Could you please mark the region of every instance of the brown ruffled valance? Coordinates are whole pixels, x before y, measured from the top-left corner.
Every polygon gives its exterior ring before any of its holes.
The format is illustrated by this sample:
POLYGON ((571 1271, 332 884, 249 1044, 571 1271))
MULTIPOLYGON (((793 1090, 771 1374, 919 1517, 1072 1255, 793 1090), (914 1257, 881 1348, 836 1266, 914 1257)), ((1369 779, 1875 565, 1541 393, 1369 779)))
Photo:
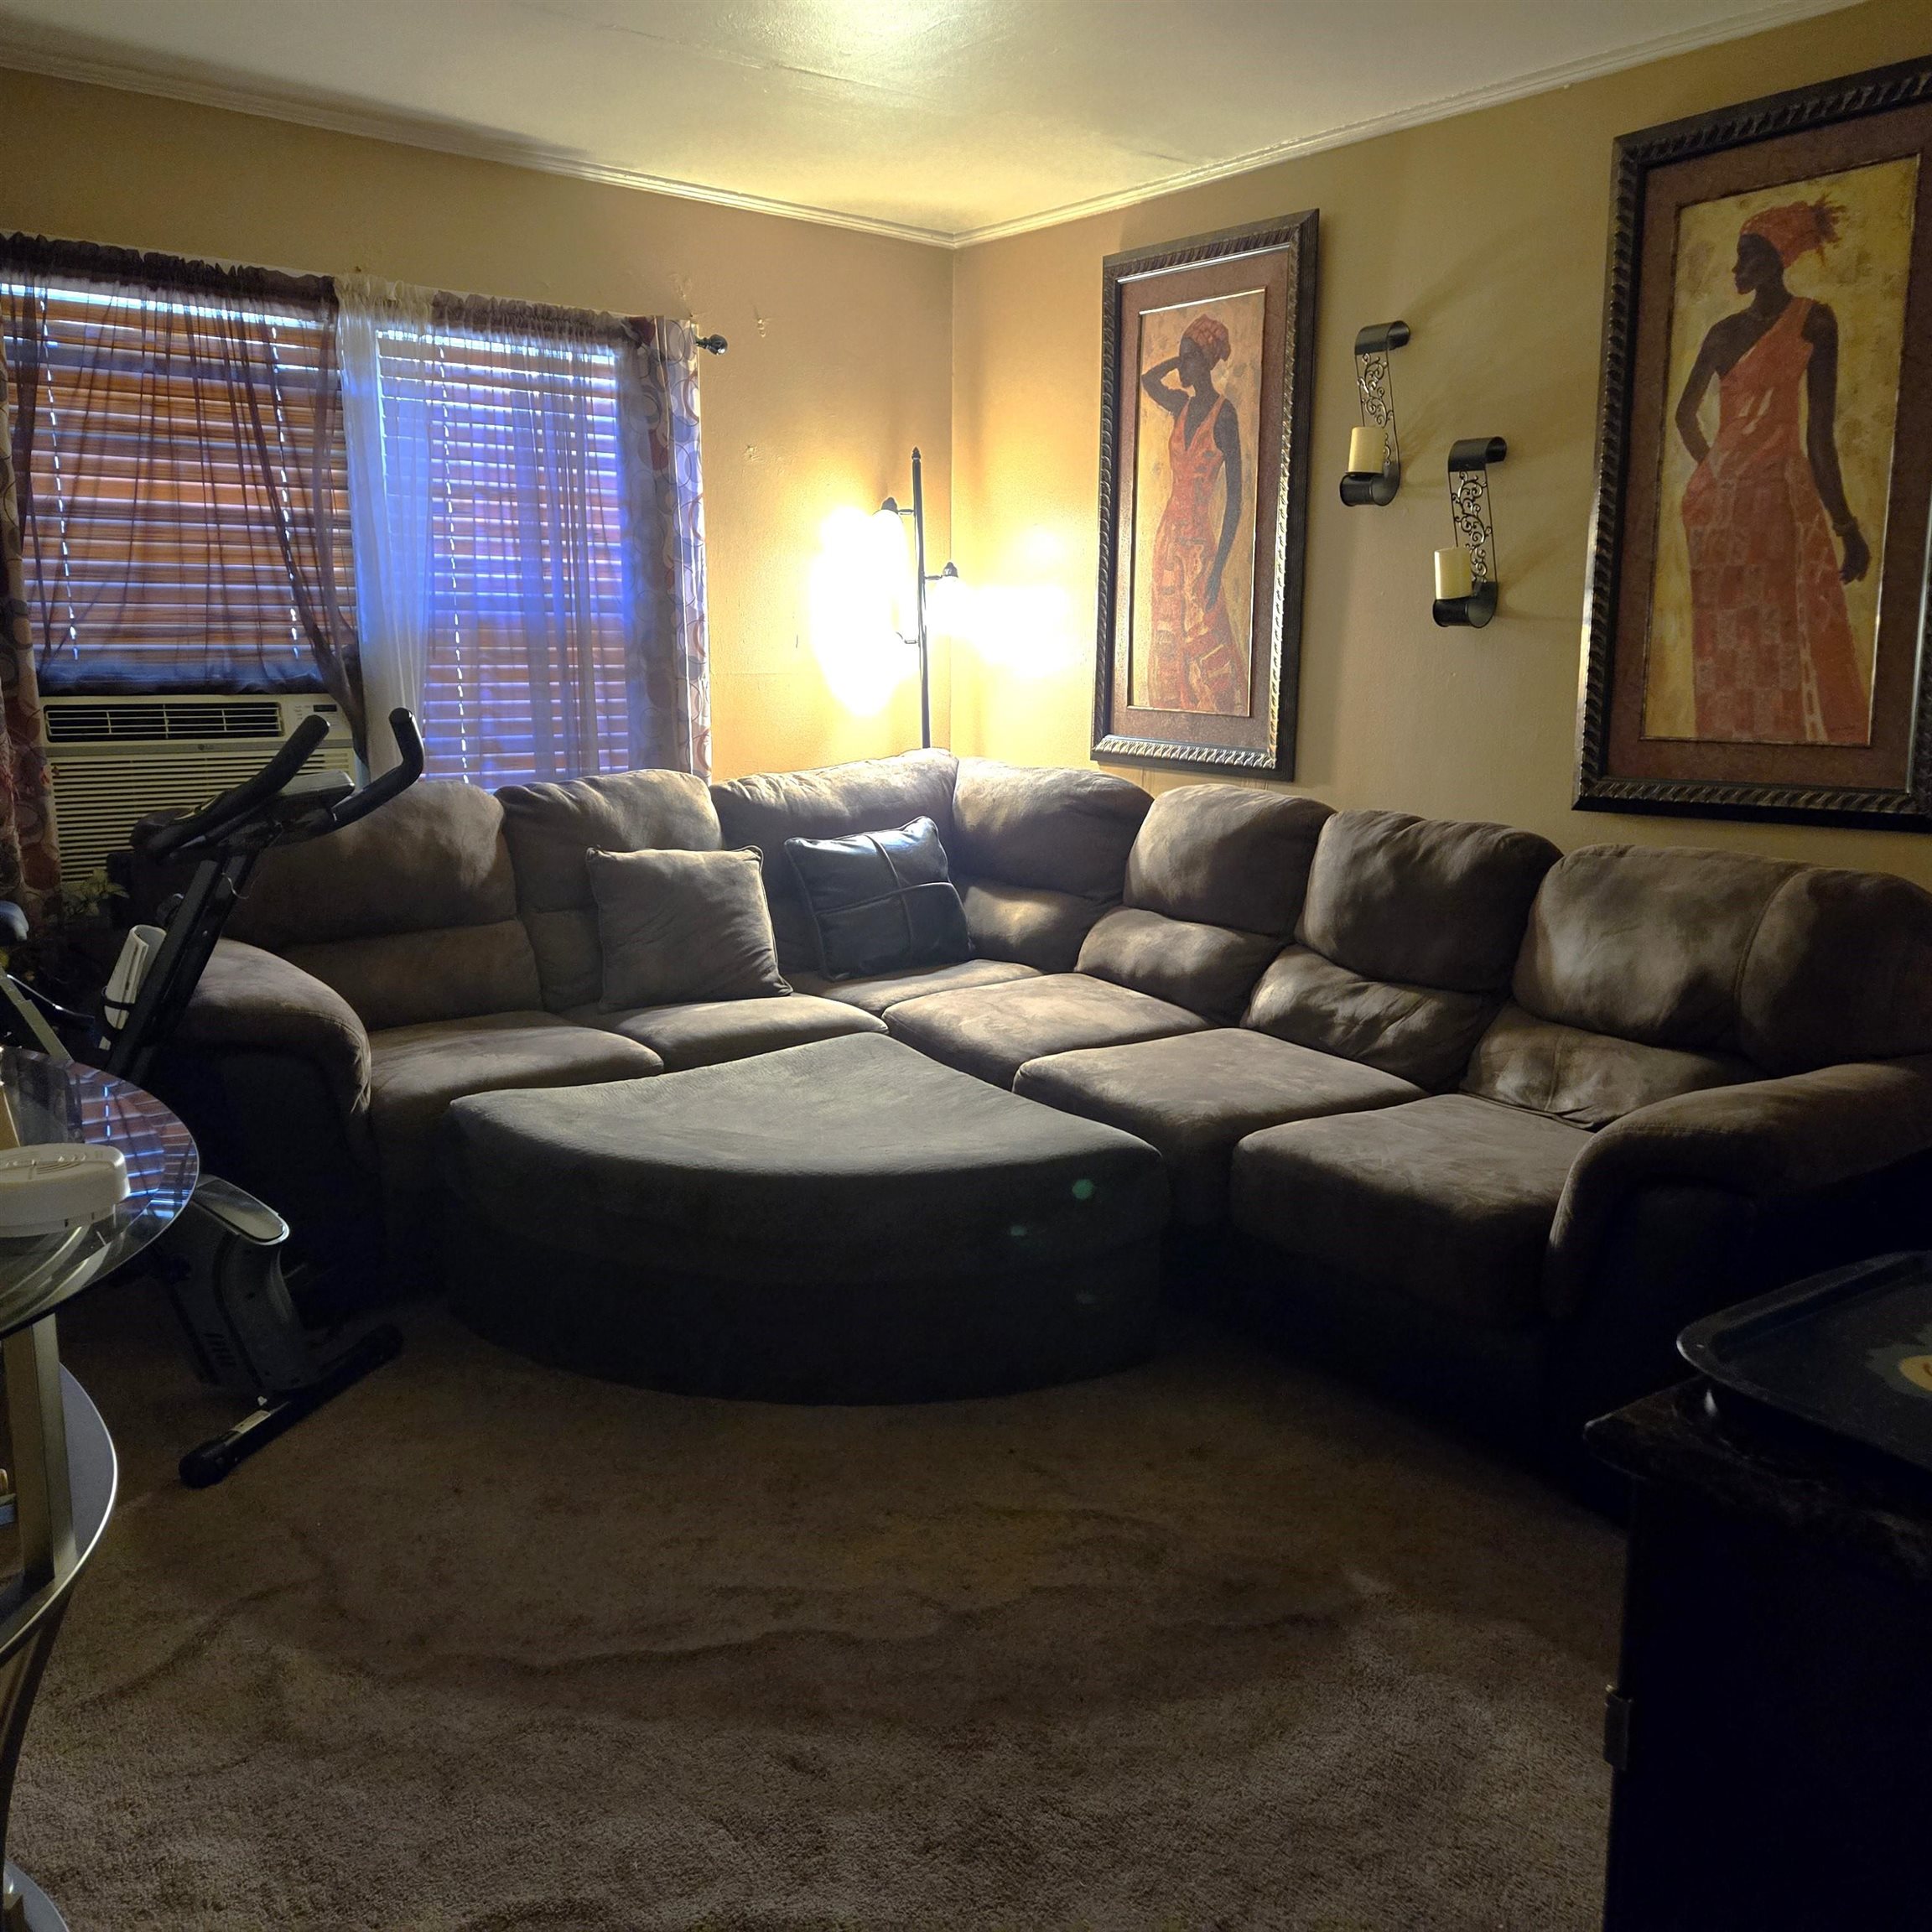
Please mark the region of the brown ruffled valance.
POLYGON ((332 310, 335 303, 335 284, 330 277, 293 274, 280 271, 17 232, 0 234, 0 267, 27 276, 74 278, 170 290, 192 289, 244 300, 277 300, 332 310))

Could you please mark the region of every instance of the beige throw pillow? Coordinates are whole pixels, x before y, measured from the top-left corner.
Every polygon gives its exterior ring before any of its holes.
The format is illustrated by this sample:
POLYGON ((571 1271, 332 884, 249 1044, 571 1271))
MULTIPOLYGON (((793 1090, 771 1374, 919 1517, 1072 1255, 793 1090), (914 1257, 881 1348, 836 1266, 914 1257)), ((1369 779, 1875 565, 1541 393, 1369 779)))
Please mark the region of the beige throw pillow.
POLYGON ((607 1010, 788 995, 792 989, 779 971, 757 849, 729 851, 644 850, 621 854, 591 849, 585 859, 596 905, 603 963, 601 1005, 607 1010))

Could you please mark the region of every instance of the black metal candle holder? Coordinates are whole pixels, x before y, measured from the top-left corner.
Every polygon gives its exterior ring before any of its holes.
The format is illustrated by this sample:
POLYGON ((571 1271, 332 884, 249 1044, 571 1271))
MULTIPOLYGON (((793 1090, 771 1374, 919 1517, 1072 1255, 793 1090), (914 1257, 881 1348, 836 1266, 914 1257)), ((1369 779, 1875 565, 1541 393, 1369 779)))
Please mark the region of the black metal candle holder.
POLYGON ((1483 627, 1491 621, 1498 607, 1498 590, 1488 475, 1489 467, 1505 460, 1508 444, 1502 437, 1462 439, 1452 445, 1446 465, 1452 531, 1457 548, 1468 551, 1473 588, 1467 596, 1435 599, 1431 615, 1437 626, 1483 627))
POLYGON ((1405 345, 1410 338, 1410 329, 1403 320, 1365 327, 1358 332, 1353 351, 1363 423, 1381 428, 1385 440, 1384 465, 1379 471, 1348 471, 1340 480, 1341 501, 1348 506, 1389 505, 1400 490, 1402 473, 1398 425, 1393 396, 1389 358, 1391 351, 1405 345))

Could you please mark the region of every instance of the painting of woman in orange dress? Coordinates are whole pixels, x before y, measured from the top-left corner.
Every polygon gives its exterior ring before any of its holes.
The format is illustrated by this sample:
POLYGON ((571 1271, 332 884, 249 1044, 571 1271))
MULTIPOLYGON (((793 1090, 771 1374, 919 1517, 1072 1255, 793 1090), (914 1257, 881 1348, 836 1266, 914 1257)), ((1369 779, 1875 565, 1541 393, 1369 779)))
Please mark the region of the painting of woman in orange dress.
POLYGON ((1870 694, 1856 645, 1844 588, 1865 578, 1872 556, 1844 486, 1836 435, 1841 330, 1833 307, 1788 289, 1785 273, 1808 253, 1826 252, 1838 238, 1841 210, 1828 199, 1769 206, 1742 223, 1732 282, 1749 304, 1709 328, 1675 406, 1674 423, 1695 467, 1683 492, 1681 514, 1689 553, 1692 683, 1696 737, 1712 741, 1861 745, 1870 740, 1870 694), (1719 392, 1716 436, 1707 440, 1699 413, 1712 382, 1719 392))
POLYGON ((1231 340, 1227 325, 1210 313, 1196 315, 1182 335, 1176 354, 1145 371, 1140 381, 1144 394, 1173 418, 1167 448, 1170 493, 1154 537, 1150 602, 1150 630, 1136 701, 1156 709, 1245 717, 1249 709, 1249 653, 1245 630, 1238 639, 1224 593, 1228 562, 1243 522, 1244 461, 1240 424, 1234 406, 1216 387, 1213 371, 1230 356, 1231 340))

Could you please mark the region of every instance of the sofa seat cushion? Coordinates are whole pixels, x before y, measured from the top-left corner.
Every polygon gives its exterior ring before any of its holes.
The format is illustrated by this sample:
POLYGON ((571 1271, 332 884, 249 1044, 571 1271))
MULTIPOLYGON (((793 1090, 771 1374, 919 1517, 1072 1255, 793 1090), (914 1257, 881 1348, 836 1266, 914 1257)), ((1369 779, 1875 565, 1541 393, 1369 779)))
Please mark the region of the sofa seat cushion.
POLYGON ((1249 1135, 1234 1150, 1229 1212, 1235 1226, 1326 1274, 1367 1281, 1486 1327, 1519 1328, 1540 1317, 1545 1259, 1554 1218, 1571 1168, 1592 1140, 1587 1130, 1545 1115, 1466 1095, 1450 1093, 1374 1111, 1289 1123, 1249 1135))
POLYGON ((576 1009, 572 1015, 585 1025, 605 1028, 650 1050, 665 1067, 677 1071, 736 1060, 823 1039, 886 1031, 884 1022, 856 1007, 832 1000, 794 994, 787 997, 688 1003, 613 1012, 600 1009, 576 1009))
POLYGON ((610 1032, 579 1026, 544 1011, 527 1010, 386 1029, 370 1035, 370 1116, 387 1188, 393 1195, 426 1188, 434 1175, 434 1135, 450 1102, 467 1094, 510 1088, 558 1087, 638 1078, 661 1071, 664 1062, 646 1046, 610 1032))
POLYGON ((1134 1043, 1062 1053, 1031 1061, 1021 1068, 1014 1088, 1021 1095, 1128 1131, 1158 1148, 1168 1166, 1176 1218, 1198 1225, 1214 1225, 1226 1217, 1230 1161, 1236 1144, 1254 1131, 1285 1122, 1394 1105, 1423 1098, 1422 1088, 1371 1067, 1241 1029, 1218 1029, 1134 1043))
POLYGON ((885 1019, 893 1035, 945 1064, 1010 1088, 1020 1067, 1031 1060, 1078 1048, 1114 1045, 1206 1030, 1208 1022, 1182 1008, 1085 974, 1067 973, 942 994, 901 1002, 889 1009, 885 1019))
POLYGON ((1036 969, 1005 959, 974 958, 954 963, 917 969, 844 981, 832 981, 815 974, 799 974, 792 980, 797 993, 817 995, 855 1006, 866 1012, 879 1015, 902 1000, 937 993, 994 985, 1038 976, 1036 969))

